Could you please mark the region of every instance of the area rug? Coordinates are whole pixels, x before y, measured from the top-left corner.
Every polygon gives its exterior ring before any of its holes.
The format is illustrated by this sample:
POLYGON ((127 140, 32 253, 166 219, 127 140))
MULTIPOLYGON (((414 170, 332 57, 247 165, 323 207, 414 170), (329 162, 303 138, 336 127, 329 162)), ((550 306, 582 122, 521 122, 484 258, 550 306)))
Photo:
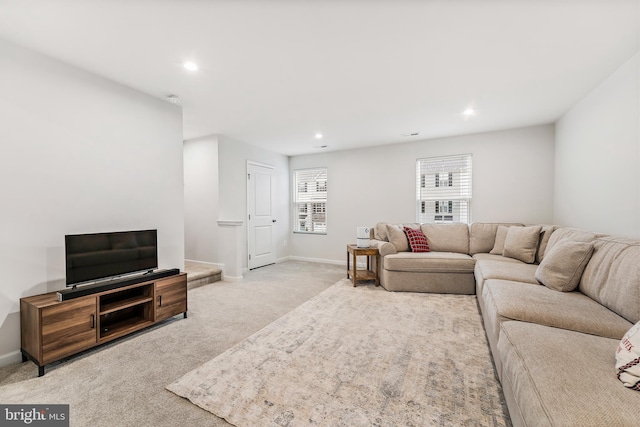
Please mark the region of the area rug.
POLYGON ((169 385, 167 389, 237 426, 510 426, 510 421, 499 384, 496 380, 486 340, 474 296, 385 292, 382 288, 365 285, 354 288, 345 278, 247 339, 169 385))

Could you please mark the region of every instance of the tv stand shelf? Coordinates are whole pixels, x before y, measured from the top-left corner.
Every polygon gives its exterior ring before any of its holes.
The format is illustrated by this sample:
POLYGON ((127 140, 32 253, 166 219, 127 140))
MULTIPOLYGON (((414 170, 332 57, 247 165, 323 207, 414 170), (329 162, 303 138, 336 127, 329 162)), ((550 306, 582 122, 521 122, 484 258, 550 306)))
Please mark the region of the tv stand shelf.
POLYGON ((39 376, 44 375, 44 366, 51 363, 147 327, 179 314, 187 315, 187 286, 186 273, 180 273, 176 270, 176 274, 171 276, 98 292, 59 302, 56 292, 27 297, 20 300, 21 314, 21 347, 23 362, 31 358, 39 367, 39 376))
POLYGON ((98 297, 100 312, 101 315, 119 311, 131 307, 153 301, 154 283, 144 285, 130 286, 114 291, 101 293, 98 297))
POLYGON ((134 306, 148 302, 152 302, 153 298, 149 296, 145 296, 141 297, 133 297, 125 299, 121 301, 112 302, 104 305, 99 314, 106 314, 124 309, 130 307, 134 306))
POLYGON ((133 319, 128 319, 112 324, 108 327, 103 328, 100 332, 100 340, 103 342, 117 338, 151 325, 155 322, 142 318, 131 318, 133 319))

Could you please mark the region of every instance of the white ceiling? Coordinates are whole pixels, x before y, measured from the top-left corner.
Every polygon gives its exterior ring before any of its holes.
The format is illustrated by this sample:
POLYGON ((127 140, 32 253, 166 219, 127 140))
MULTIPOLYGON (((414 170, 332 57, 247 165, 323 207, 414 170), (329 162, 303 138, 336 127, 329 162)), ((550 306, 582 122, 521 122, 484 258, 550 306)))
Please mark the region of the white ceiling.
POLYGON ((638 0, 312 0, 172 0, 0 0, 0 37, 77 66, 161 99, 170 93, 182 97, 185 140, 214 133, 288 155, 319 152, 315 145, 329 144, 329 151, 502 129, 553 122, 639 50, 640 9, 638 0), (191 59, 201 66, 198 72, 187 72, 180 64, 191 59), (460 112, 471 105, 477 109, 476 117, 465 120, 460 112), (419 132, 417 137, 401 137, 401 133, 419 132), (321 142, 313 138, 316 131, 325 134, 321 142))

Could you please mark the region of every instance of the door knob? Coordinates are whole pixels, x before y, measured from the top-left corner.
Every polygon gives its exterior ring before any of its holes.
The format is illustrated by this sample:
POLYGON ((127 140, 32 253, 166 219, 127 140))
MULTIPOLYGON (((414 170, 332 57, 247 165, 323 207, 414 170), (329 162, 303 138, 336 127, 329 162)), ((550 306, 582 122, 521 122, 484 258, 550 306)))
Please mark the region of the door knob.
POLYGON ((275 223, 278 221, 276 219, 272 219, 272 222, 275 223))

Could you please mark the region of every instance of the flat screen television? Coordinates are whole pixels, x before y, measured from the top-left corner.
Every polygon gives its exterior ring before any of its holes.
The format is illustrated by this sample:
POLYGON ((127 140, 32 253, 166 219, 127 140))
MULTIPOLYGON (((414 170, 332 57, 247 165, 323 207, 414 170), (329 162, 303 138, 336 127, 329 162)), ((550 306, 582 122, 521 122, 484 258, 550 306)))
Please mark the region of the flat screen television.
POLYGON ((87 234, 65 235, 66 285, 68 287, 137 272, 151 271, 158 268, 157 243, 157 230, 142 230, 138 231, 129 231, 87 234))

